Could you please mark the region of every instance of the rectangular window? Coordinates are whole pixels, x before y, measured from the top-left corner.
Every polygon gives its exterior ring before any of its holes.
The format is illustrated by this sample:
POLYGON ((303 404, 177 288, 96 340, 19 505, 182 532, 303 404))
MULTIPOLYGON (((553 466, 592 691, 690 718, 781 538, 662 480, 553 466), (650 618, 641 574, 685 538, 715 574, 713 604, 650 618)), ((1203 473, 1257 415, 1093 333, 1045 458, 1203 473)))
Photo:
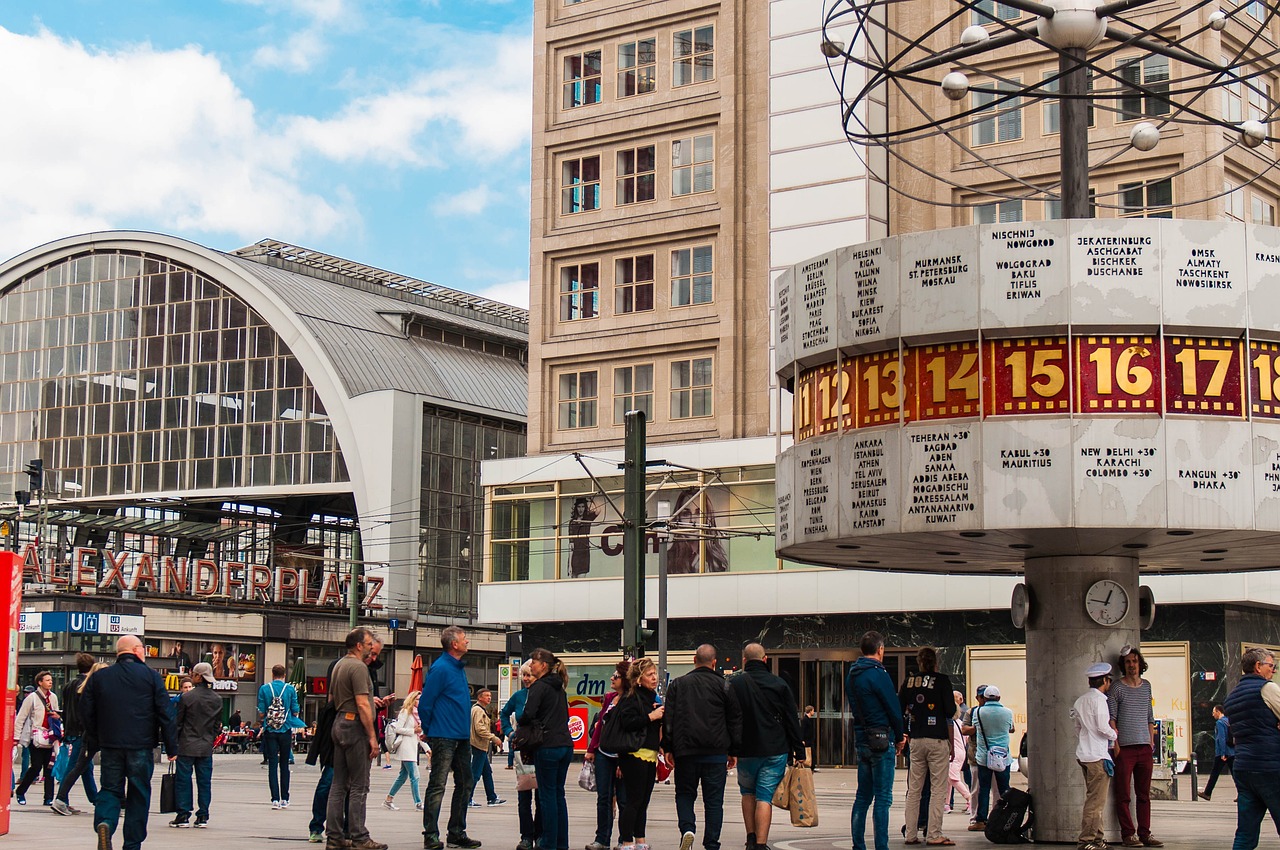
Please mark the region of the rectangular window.
POLYGON ((558 383, 558 427, 562 430, 595 427, 597 423, 597 402, 598 398, 597 371, 590 371, 564 373, 560 375, 558 383))
MULTIPOLYGON (((1060 103, 1056 96, 1061 87, 1059 79, 1049 79, 1058 75, 1057 69, 1044 72, 1042 88, 1044 92, 1055 93, 1054 97, 1047 98, 1041 101, 1042 117, 1042 132, 1046 135, 1060 133, 1060 103)), ((1088 107, 1088 126, 1093 127, 1095 123, 1094 109, 1091 100, 1088 107)), ((1090 71, 1087 82, 1087 90, 1092 91, 1094 87, 1092 75, 1090 71)))
POLYGON ((1247 6, 1247 14, 1257 20, 1262 21, 1266 21, 1266 4, 1257 0, 1251 0, 1247 6))
POLYGON ((600 156, 588 156, 577 159, 566 160, 562 164, 562 214, 566 215, 600 209, 600 156))
POLYGON ((986 224, 1018 222, 1023 221, 1023 200, 1017 199, 975 206, 973 210, 975 224, 986 224))
POLYGON ((602 90, 601 50, 592 50, 565 56, 563 76, 563 109, 570 109, 602 102, 602 90))
POLYGON ((622 150, 617 153, 617 180, 616 184, 617 204, 624 205, 655 200, 656 148, 653 144, 632 149, 622 150))
POLYGON ((671 255, 671 307, 679 307, 709 303, 713 300, 713 251, 711 246, 699 246, 692 248, 674 250, 671 255))
POLYGON ((560 274, 560 321, 570 321, 594 318, 598 315, 599 280, 598 263, 583 263, 585 264, 562 267, 560 274))
MULTIPOLYGON (((1059 220, 1064 218, 1063 209, 1063 202, 1058 199, 1045 200, 1045 220, 1059 220)), ((1096 217, 1097 213, 1096 202, 1096 190, 1092 189, 1088 189, 1088 197, 1089 217, 1096 217)))
POLYGON ((985 25, 997 21, 1017 20, 1022 13, 1017 9, 994 0, 979 0, 973 6, 972 24, 985 25))
POLYGON ((704 26, 675 32, 673 36, 673 86, 677 87, 714 80, 714 26, 704 26))
POLYGON ((618 48, 618 97, 628 97, 653 92, 656 86, 656 39, 648 38, 620 44, 618 48))
POLYGON ((1264 80, 1255 78, 1247 84, 1248 118, 1261 122, 1265 125, 1269 122, 1270 117, 1271 85, 1264 80))
POLYGON ((1241 222, 1245 221, 1244 204, 1244 192, 1230 182, 1224 182, 1223 186, 1224 198, 1224 211, 1227 218, 1241 222))
POLYGON ((671 362, 671 419, 683 419, 712 416, 713 411, 712 385, 713 381, 712 357, 675 361, 671 362))
POLYGON ((1253 224, 1270 226, 1274 226, 1275 222, 1275 209, 1274 205, 1255 195, 1251 197, 1251 220, 1253 224))
POLYGON ((1019 80, 992 81, 985 86, 995 91, 974 91, 974 107, 984 112, 989 112, 990 116, 978 121, 972 126, 972 145, 977 146, 1022 139, 1021 98, 1006 98, 1005 92, 1016 91, 1019 87, 1019 80))
POLYGON ((1170 178, 1149 182, 1124 183, 1119 185, 1121 201, 1123 208, 1120 215, 1126 217, 1172 218, 1172 182, 1170 178))
POLYGON ((714 138, 711 133, 694 137, 674 140, 672 144, 672 196, 677 196, 714 191, 714 138))
MULTIPOLYGON (((1218 87, 1223 99, 1222 110, 1222 116, 1225 121, 1234 124, 1238 124, 1243 121, 1243 84, 1238 81, 1233 82, 1225 82, 1218 87)), ((1225 56, 1220 56, 1219 62, 1222 68, 1230 68, 1231 60, 1225 56)))
POLYGON ((632 410, 640 410, 644 412, 647 420, 653 421, 653 380, 654 368, 652 364, 615 368, 614 373, 614 420, 617 425, 625 424, 625 413, 632 410))
POLYGON ((647 254, 633 257, 621 258, 615 261, 615 313, 618 315, 653 310, 654 276, 654 255, 647 254))
POLYGON ((1137 58, 1121 61, 1117 66, 1118 74, 1131 88, 1121 96, 1119 121, 1134 120, 1139 118, 1166 115, 1170 113, 1170 104, 1168 99, 1170 74, 1168 57, 1154 55, 1143 58, 1137 58))

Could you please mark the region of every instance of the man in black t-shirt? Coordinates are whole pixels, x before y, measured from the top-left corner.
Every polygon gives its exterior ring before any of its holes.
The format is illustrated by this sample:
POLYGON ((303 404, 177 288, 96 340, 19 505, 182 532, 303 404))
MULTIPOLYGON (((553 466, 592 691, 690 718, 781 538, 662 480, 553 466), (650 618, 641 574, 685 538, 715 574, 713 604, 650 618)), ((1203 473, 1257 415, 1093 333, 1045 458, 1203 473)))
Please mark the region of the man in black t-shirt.
POLYGON ((930 787, 928 824, 925 840, 927 844, 940 844, 947 840, 941 833, 944 806, 949 779, 948 774, 952 753, 950 720, 956 708, 949 677, 937 671, 937 652, 932 646, 920 649, 917 656, 919 672, 909 675, 900 688, 899 697, 906 722, 910 753, 904 835, 909 843, 916 842, 922 793, 927 779, 930 787))

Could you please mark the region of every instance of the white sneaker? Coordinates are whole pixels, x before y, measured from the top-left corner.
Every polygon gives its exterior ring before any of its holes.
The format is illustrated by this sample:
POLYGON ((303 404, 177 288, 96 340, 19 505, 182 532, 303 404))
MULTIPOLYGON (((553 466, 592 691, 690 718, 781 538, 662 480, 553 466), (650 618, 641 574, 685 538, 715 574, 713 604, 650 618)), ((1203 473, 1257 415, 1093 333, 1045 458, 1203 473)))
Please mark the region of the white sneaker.
POLYGON ((695 836, 693 832, 687 831, 682 834, 679 846, 679 850, 691 850, 695 839, 695 836))
POLYGON ((390 810, 397 811, 399 810, 399 807, 394 804, 391 799, 385 799, 382 804, 383 808, 390 810))
POLYGON ((419 803, 415 803, 415 809, 422 811, 424 808, 424 804, 421 802, 417 802, 419 803))
POLYGON ((288 800, 282 800, 281 803, 281 807, 282 809, 286 809, 290 806, 290 801, 288 800))
POLYGON ((278 800, 273 800, 271 806, 272 810, 278 810, 282 809, 282 803, 278 800))

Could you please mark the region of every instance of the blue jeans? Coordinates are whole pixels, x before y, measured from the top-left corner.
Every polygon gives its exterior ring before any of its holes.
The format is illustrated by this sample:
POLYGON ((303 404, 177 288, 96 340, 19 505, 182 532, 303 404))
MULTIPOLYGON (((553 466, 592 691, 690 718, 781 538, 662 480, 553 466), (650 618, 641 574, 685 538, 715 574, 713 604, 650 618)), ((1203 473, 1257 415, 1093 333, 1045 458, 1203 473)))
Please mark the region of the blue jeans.
POLYGON ((495 789, 490 759, 488 751, 471 747, 471 767, 472 781, 469 799, 474 799, 474 790, 482 778, 486 795, 487 802, 492 803, 499 799, 495 789))
POLYGON ((617 778, 618 759, 597 751, 595 755, 595 773, 597 785, 597 820, 595 842, 605 847, 610 847, 614 822, 613 797, 617 795, 619 810, 626 805, 625 785, 617 778))
POLYGON ((194 769, 199 805, 196 811, 197 821, 207 821, 209 817, 209 809, 211 801, 212 756, 199 757, 179 756, 176 761, 175 788, 175 799, 178 817, 186 819, 192 812, 192 773, 194 769))
POLYGON ((438 819, 448 777, 452 773, 454 784, 447 830, 448 838, 466 835, 467 808, 473 785, 471 773, 470 748, 469 739, 452 739, 431 737, 426 740, 432 756, 424 809, 424 839, 439 839, 438 819))
POLYGON ((139 850, 146 837, 153 769, 152 749, 129 750, 108 748, 101 751, 101 785, 95 806, 94 827, 104 823, 108 825, 110 834, 114 835, 124 807, 123 850, 139 850))
POLYGON ((82 783, 87 800, 91 805, 95 803, 97 794, 97 786, 94 776, 92 760, 85 752, 83 737, 70 737, 63 743, 71 745, 69 756, 69 768, 58 788, 56 797, 65 803, 69 803, 69 793, 78 778, 82 783))
POLYGON ((534 791, 517 791, 520 839, 536 843, 542 832, 542 820, 540 806, 535 809, 534 802, 534 791))
POLYGON ((309 833, 314 834, 324 833, 328 798, 333 779, 333 769, 331 765, 322 767, 321 774, 317 784, 313 798, 312 816, 309 826, 309 833))
POLYGON ((990 792, 993 778, 1002 796, 1008 792, 1010 780, 1010 768, 996 773, 984 765, 978 765, 979 786, 977 806, 975 810, 975 818, 977 822, 984 823, 989 813, 990 792))
POLYGON ((1237 811, 1237 825, 1232 850, 1254 850, 1258 845, 1261 822, 1268 812, 1280 831, 1280 771, 1257 771, 1235 769, 1233 775, 1238 796, 1237 811))
POLYGON ((858 748, 858 779, 857 790, 851 814, 851 830, 854 850, 866 850, 865 829, 868 808, 872 808, 874 850, 889 850, 888 826, 894 780, 896 753, 892 746, 881 755, 874 755, 864 747, 858 748))
POLYGON ((542 747, 537 751, 534 762, 538 787, 536 791, 543 822, 539 846, 545 850, 568 850, 568 817, 565 787, 573 750, 568 746, 556 747, 542 747))
POLYGON ((387 795, 388 799, 392 798, 398 790, 402 787, 407 779, 410 783, 411 791, 415 805, 421 804, 421 799, 419 789, 419 772, 417 763, 413 761, 401 761, 399 773, 387 795))
POLYGON ((290 797, 290 780, 289 757, 292 752, 292 733, 288 731, 280 732, 268 732, 262 734, 262 750, 268 766, 268 778, 272 801, 288 801, 290 797))
POLYGON ((702 790, 705 815, 703 846, 708 850, 718 850, 724 815, 723 804, 727 773, 727 761, 725 757, 703 759, 695 756, 677 757, 674 773, 675 801, 679 832, 696 833, 696 820, 694 808, 700 783, 702 790))

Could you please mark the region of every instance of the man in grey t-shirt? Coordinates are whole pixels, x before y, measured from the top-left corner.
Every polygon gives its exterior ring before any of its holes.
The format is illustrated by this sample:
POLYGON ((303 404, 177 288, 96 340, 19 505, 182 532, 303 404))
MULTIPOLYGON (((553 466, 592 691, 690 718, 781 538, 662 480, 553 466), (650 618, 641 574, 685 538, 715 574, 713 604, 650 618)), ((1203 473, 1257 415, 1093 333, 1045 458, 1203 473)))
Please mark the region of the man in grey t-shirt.
POLYGON ((365 826, 367 797, 370 783, 370 763, 380 753, 376 735, 367 662, 378 641, 370 630, 359 626, 348 634, 345 643, 347 654, 335 665, 331 674, 329 699, 334 703, 337 713, 331 734, 333 745, 333 783, 330 789, 326 814, 326 850, 387 850, 387 845, 373 840, 365 826), (344 808, 346 813, 344 830, 344 808))

